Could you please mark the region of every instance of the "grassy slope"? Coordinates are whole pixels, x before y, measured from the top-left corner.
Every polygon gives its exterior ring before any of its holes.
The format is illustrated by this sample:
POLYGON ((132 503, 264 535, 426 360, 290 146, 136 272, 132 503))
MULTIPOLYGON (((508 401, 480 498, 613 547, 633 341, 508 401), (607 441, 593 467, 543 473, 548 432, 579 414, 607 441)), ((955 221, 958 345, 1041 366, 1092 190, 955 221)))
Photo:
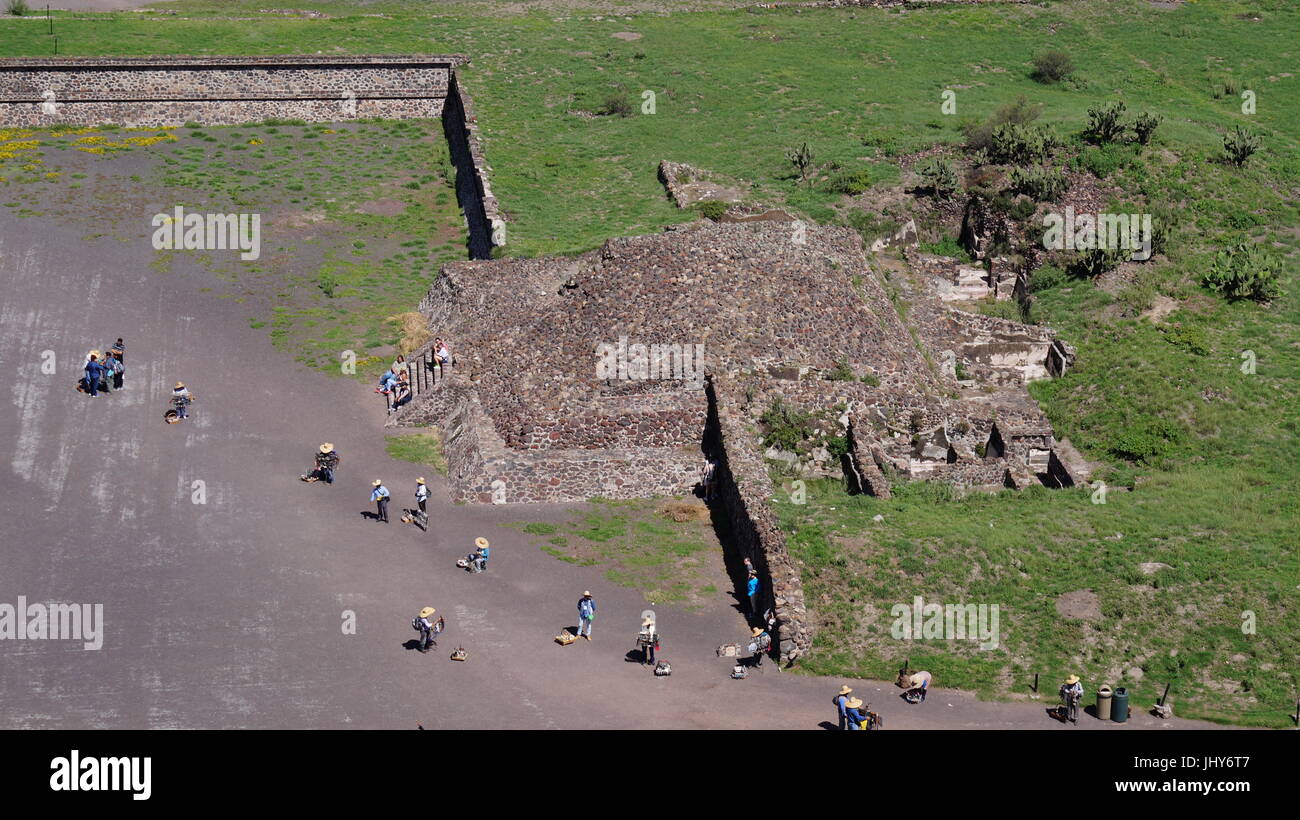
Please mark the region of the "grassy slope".
MULTIPOLYGON (((1079 367, 1065 379, 1034 386, 1057 430, 1111 465, 1106 482, 1139 488, 1094 506, 1083 492, 1012 494, 954 502, 924 488, 905 489, 893 500, 847 499, 832 488, 814 488, 807 506, 779 505, 797 556, 805 562, 810 605, 827 623, 808 665, 816 671, 885 674, 902 655, 924 660, 946 683, 975 685, 990 694, 1022 690, 1035 671, 1053 677, 1071 671, 1114 683, 1130 665, 1145 669, 1134 702, 1145 705, 1171 679, 1180 713, 1283 726, 1295 688, 1296 614, 1297 384, 1295 264, 1287 263, 1286 295, 1272 306, 1227 305, 1195 284, 1213 250, 1241 231, 1294 251, 1300 105, 1294 73, 1298 20, 1282 1, 1200 3, 1168 12, 1137 1, 1025 7, 953 8, 903 14, 868 10, 718 12, 624 19, 540 15, 471 16, 459 6, 409 25, 356 16, 344 20, 150 21, 131 15, 58 21, 62 53, 464 52, 475 60, 464 73, 479 105, 496 192, 510 216, 512 251, 530 253, 591 247, 608 235, 641 232, 685 218, 665 200, 653 169, 665 157, 751 180, 757 194, 826 220, 839 197, 823 185, 799 189, 781 151, 807 139, 823 162, 886 167, 898 152, 958 137, 960 119, 982 117, 1021 92, 1045 106, 1043 119, 1064 132, 1080 129, 1088 107, 1112 98, 1165 117, 1146 162, 1118 177, 1124 188, 1182 209, 1183 229, 1168 259, 1148 267, 1140 293, 1113 298, 1085 283, 1064 283, 1038 295, 1036 314, 1080 347, 1079 367), (891 645, 870 630, 873 619, 919 591, 931 600, 1001 603, 1005 646, 992 654, 891 645), (1194 354, 1128 310, 1156 291, 1180 300, 1181 310, 1169 319, 1204 333, 1210 352, 1194 354), (1156 420, 1172 421, 1179 439, 1152 464, 1127 465, 1111 453, 1119 436, 1156 420), (1216 164, 1221 133, 1240 122, 1262 134, 1266 149, 1243 171, 1216 164), (1082 83, 1044 88, 1028 78, 1030 56, 1050 46, 1071 52, 1082 83), (1097 592, 1106 623, 1061 622, 1054 614, 1054 596, 1085 587, 1097 592), (638 105, 642 88, 658 93, 656 114, 585 119, 566 112, 595 109, 614 91, 638 105), (1237 99, 1210 93, 1226 77, 1258 92, 1258 113, 1246 117, 1237 99), (940 91, 957 89, 958 117, 939 115, 940 91), (1252 377, 1238 370, 1242 350, 1254 350, 1260 366, 1252 377), (1136 564, 1161 560, 1174 568, 1145 577, 1136 564), (1259 619, 1255 636, 1239 629, 1246 609, 1259 619), (630 43, 610 36, 622 30, 644 35, 630 43)), ((38 26, 1 29, 0 54, 47 54, 38 26)), ((419 16, 411 5, 378 3, 364 9, 419 16)), ((204 14, 205 3, 176 4, 185 15, 204 14)), ((257 2, 222 5, 250 12, 257 2)))

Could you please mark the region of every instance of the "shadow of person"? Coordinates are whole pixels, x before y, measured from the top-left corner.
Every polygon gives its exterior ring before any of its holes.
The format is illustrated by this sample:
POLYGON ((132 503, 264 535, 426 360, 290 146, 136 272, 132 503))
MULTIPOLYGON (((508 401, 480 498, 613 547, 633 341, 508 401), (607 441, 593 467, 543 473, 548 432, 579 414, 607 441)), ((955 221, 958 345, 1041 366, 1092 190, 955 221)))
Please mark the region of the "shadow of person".
POLYGON ((840 727, 835 723, 827 721, 821 721, 817 726, 825 730, 840 731, 840 727))
POLYGON ((1068 722, 1063 708, 1059 706, 1046 707, 1045 711, 1048 717, 1060 723, 1064 724, 1068 722))
POLYGON ((625 656, 625 662, 644 664, 644 655, 642 651, 638 649, 632 649, 627 652, 625 656))
POLYGON ((380 520, 377 512, 371 511, 360 511, 360 515, 364 518, 369 520, 376 521, 380 520))
POLYGON ((420 639, 410 639, 402 644, 403 648, 407 650, 419 650, 422 645, 420 639))

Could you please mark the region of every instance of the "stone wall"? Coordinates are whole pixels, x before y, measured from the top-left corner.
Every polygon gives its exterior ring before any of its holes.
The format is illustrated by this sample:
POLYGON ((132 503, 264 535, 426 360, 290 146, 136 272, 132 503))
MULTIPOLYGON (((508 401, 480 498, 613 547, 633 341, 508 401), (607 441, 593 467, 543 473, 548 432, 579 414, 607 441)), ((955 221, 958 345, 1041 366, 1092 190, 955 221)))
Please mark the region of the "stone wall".
POLYGON ((759 576, 761 588, 757 608, 761 612, 771 606, 778 622, 772 636, 774 649, 785 663, 792 663, 810 648, 813 633, 807 615, 799 570, 789 551, 775 514, 767 503, 772 487, 762 456, 752 442, 755 436, 741 416, 732 409, 740 405, 736 387, 722 378, 714 377, 709 388, 711 409, 710 418, 718 445, 718 499, 725 509, 736 548, 742 556, 750 558, 759 576))
POLYGON ((331 122, 373 117, 396 119, 441 117, 455 67, 463 58, 452 56, 307 56, 265 57, 19 58, 0 59, 0 126, 43 127, 57 123, 85 126, 114 123, 131 127, 175 127, 190 121, 211 125, 235 124, 272 118, 290 118, 316 122, 331 122))
MULTIPOLYGON (((461 373, 454 370, 420 401, 405 408, 394 421, 403 426, 435 426, 442 432, 444 453, 448 464, 449 492, 453 501, 476 503, 529 503, 581 501, 598 496, 608 498, 636 498, 648 495, 682 495, 690 493, 698 482, 702 459, 699 446, 631 446, 590 449, 572 448, 514 449, 503 440, 480 404, 475 386, 461 373)), ((693 437, 697 443, 703 432, 703 413, 693 437)))
POLYGON ((0 127, 94 126, 112 123, 132 127, 176 127, 191 122, 207 125, 227 125, 275 119, 295 119, 310 122, 336 122, 371 118, 394 119, 442 118, 456 174, 457 195, 466 215, 471 258, 489 258, 493 244, 504 244, 504 226, 488 178, 473 103, 456 78, 456 67, 466 62, 462 56, 391 55, 371 56, 302 55, 269 57, 17 58, 0 59, 0 127))
POLYGON ((458 198, 464 208, 469 236, 471 259, 489 259, 494 246, 505 244, 505 224, 500 213, 498 203, 491 191, 488 178, 489 167, 484 158, 474 104, 453 71, 442 113, 444 128, 457 174, 456 182, 458 198))

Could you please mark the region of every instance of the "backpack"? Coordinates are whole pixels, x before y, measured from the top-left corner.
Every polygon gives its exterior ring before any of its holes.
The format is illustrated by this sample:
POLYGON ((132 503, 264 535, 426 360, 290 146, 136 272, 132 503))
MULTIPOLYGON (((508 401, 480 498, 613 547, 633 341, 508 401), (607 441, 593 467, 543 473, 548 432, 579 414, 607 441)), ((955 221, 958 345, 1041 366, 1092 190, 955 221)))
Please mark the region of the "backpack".
POLYGON ((417 630, 422 632, 425 628, 422 622, 422 619, 418 617, 412 619, 412 625, 413 629, 417 630))

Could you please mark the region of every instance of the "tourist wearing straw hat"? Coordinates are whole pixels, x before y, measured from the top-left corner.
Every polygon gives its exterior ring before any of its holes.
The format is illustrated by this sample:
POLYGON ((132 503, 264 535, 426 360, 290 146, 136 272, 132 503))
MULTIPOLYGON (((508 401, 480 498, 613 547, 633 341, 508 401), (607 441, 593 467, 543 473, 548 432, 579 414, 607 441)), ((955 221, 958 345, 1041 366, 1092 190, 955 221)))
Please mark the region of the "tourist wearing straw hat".
POLYGON ((429 492, 424 477, 418 477, 416 481, 415 498, 419 512, 419 516, 427 530, 427 500, 429 496, 429 492))
POLYGON ((334 483, 334 472, 341 460, 333 444, 329 442, 325 442, 318 446, 318 451, 315 457, 315 468, 312 473, 300 477, 305 481, 323 480, 330 484, 334 483))
POLYGON ((751 666, 755 668, 761 666, 763 655, 771 648, 771 642, 770 635, 761 627, 752 627, 752 640, 747 649, 752 653, 751 658, 751 666))
POLYGON ((177 381, 173 389, 172 400, 175 407, 176 407, 178 419, 184 419, 188 417, 187 408, 194 398, 191 393, 183 382, 177 381))
POLYGON ((838 692, 833 701, 837 708, 840 730, 847 730, 849 727, 846 706, 854 690, 845 684, 838 692))
POLYGON ((489 558, 490 546, 488 539, 481 537, 476 537, 475 542, 476 548, 473 559, 474 572, 478 573, 485 572, 489 558))
POLYGON ((577 636, 584 637, 589 641, 591 640, 591 631, 596 611, 596 607, 590 591, 586 590, 578 602, 579 622, 577 630, 577 636))
POLYGON ((641 621, 641 627, 638 637, 638 643, 642 648, 644 664, 654 665, 656 661, 656 651, 658 647, 658 638, 655 619, 652 615, 646 614, 641 621))
POLYGON ((431 645, 436 645, 434 638, 435 629, 434 622, 430 620, 436 612, 435 608, 426 606, 422 608, 412 624, 420 633, 420 645, 417 650, 426 654, 431 645))
POLYGON ((1077 724, 1078 713, 1083 694, 1083 688, 1078 675, 1072 674, 1066 678, 1060 690, 1060 695, 1065 708, 1065 717, 1073 724, 1077 724))
POLYGON ((850 697, 845 705, 845 713, 849 730, 859 730, 863 729, 862 723, 866 720, 861 711, 864 705, 862 700, 856 697, 850 697))
POLYGON ((377 479, 371 484, 373 488, 371 498, 377 505, 376 520, 384 523, 388 523, 387 507, 391 495, 388 489, 383 485, 381 480, 377 479))

